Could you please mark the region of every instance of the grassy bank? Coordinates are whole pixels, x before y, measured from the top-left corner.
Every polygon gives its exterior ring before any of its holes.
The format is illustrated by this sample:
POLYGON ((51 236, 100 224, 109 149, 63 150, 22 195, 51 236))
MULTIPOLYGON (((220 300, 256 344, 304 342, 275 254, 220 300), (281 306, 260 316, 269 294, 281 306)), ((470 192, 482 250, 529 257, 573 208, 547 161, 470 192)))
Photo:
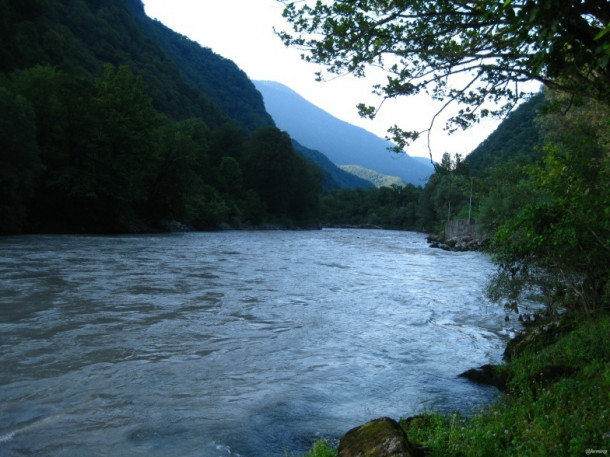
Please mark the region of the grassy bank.
MULTIPOLYGON (((505 380, 506 390, 495 403, 486 406, 469 418, 453 415, 428 413, 401 421, 409 439, 427 446, 430 456, 575 456, 596 455, 596 451, 610 452, 610 314, 604 313, 587 319, 571 318, 563 319, 559 326, 539 325, 527 330, 532 338, 512 348, 511 361, 497 368, 497 374, 505 380)), ((306 457, 327 457, 336 456, 337 451, 323 442, 317 442, 306 457)))

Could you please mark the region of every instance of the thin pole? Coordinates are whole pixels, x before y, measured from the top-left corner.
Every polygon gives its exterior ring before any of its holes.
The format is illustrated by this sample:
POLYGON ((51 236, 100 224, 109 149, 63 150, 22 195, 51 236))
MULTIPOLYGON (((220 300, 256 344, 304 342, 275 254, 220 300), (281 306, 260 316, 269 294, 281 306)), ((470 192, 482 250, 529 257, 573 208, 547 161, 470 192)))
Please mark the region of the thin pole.
POLYGON ((473 182, 471 177, 471 185, 470 194, 469 211, 469 215, 468 219, 470 225, 471 222, 471 214, 472 200, 472 196, 473 182))

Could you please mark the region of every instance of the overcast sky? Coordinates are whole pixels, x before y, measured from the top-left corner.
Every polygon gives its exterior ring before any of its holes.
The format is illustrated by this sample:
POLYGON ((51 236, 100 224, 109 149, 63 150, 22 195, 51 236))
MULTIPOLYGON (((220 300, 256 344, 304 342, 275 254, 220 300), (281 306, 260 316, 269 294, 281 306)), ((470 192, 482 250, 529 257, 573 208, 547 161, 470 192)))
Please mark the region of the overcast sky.
MULTIPOLYGON (((315 74, 320 68, 302 61, 299 50, 286 48, 273 31, 273 27, 288 30, 288 26, 282 17, 282 4, 275 0, 143 0, 147 15, 160 21, 170 28, 211 49, 216 53, 235 62, 251 79, 277 81, 289 87, 314 104, 340 119, 362 127, 381 137, 385 137, 387 129, 395 123, 406 130, 418 130, 427 127, 438 106, 424 96, 403 99, 385 103, 380 113, 374 121, 360 118, 355 106, 361 102, 376 105, 379 101, 371 92, 371 86, 378 81, 371 76, 364 79, 358 79, 348 76, 337 78, 329 82, 315 82, 315 74)), ((439 122, 434 131, 431 144, 434 159, 438 161, 444 152, 468 154, 496 128, 498 122, 490 120, 472 129, 449 136, 443 130, 443 125, 439 122)), ((428 156, 427 142, 422 138, 406 151, 413 156, 428 156)))

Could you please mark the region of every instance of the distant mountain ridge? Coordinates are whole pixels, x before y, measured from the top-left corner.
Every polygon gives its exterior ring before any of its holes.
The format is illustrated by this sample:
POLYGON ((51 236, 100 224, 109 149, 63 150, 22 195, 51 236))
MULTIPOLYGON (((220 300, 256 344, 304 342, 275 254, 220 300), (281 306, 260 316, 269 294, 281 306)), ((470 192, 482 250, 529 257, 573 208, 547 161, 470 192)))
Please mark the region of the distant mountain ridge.
POLYGON ((363 189, 373 187, 374 184, 369 180, 341 168, 330 161, 331 160, 319 151, 310 149, 302 145, 293 139, 292 142, 294 149, 302 156, 316 164, 321 168, 323 173, 322 186, 325 191, 332 190, 339 188, 361 188, 363 189))
POLYGON ((336 118, 308 101, 290 88, 279 83, 270 81, 253 81, 255 86, 262 94, 266 108, 279 128, 286 131, 301 144, 321 152, 337 165, 357 165, 387 175, 400 177, 404 182, 423 186, 433 171, 432 165, 403 154, 397 154, 388 150, 390 143, 363 129, 336 118))
POLYGON ((394 185, 402 186, 404 183, 401 178, 382 174, 370 169, 365 168, 357 165, 340 165, 339 168, 360 178, 368 181, 372 183, 377 187, 390 187, 394 185))

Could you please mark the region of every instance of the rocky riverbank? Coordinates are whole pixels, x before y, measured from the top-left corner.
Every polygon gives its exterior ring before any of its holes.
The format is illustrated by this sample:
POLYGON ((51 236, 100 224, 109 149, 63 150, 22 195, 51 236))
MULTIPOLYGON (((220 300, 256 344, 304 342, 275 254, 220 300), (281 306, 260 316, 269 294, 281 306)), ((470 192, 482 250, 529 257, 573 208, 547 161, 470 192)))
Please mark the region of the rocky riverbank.
POLYGON ((429 235, 427 238, 430 247, 451 251, 461 251, 482 250, 487 246, 488 240, 481 238, 473 238, 472 236, 468 235, 446 239, 443 233, 436 235, 429 235))
POLYGON ((606 310, 594 316, 565 315, 539 319, 527 326, 522 333, 508 343, 504 356, 505 363, 500 365, 488 365, 463 373, 462 376, 479 383, 495 385, 503 391, 499 400, 466 418, 456 415, 426 413, 397 422, 386 418, 376 420, 349 431, 341 440, 338 449, 320 445, 309 453, 307 457, 356 457, 484 456, 551 455, 579 456, 598 451, 606 454, 610 449, 610 345, 606 344, 610 331, 610 313, 606 310))
POLYGON ((437 234, 431 234, 426 238, 431 247, 451 251, 458 251, 481 250, 485 248, 488 243, 488 239, 484 234, 481 224, 477 224, 473 219, 457 219, 448 222, 444 230, 437 234))

